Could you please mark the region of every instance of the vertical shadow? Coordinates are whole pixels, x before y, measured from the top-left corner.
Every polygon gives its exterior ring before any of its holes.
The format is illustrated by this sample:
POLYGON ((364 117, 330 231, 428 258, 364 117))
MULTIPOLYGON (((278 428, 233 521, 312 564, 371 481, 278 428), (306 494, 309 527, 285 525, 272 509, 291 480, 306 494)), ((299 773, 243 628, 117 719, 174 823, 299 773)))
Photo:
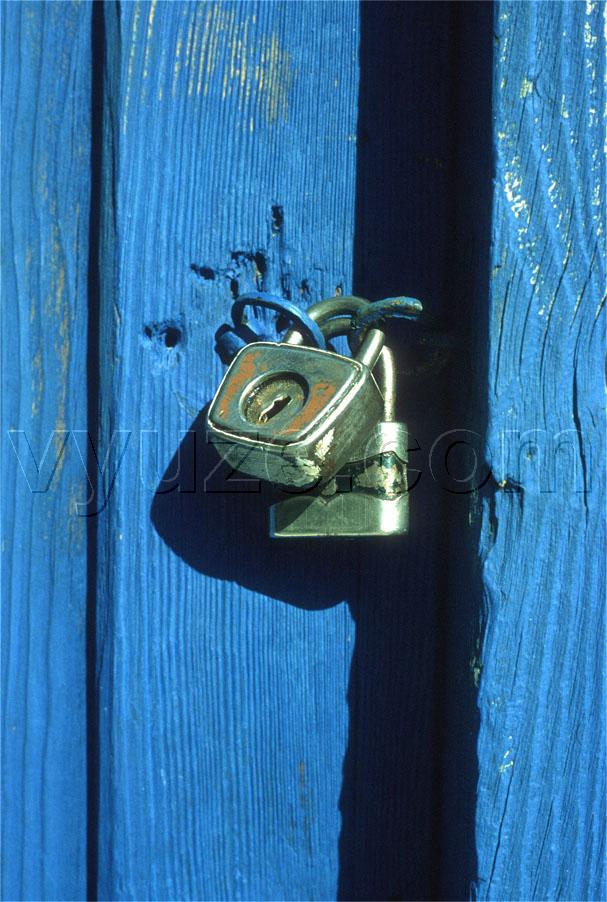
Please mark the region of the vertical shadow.
POLYGON ((91 492, 86 508, 87 549, 86 678, 87 734, 87 900, 97 900, 101 881, 107 868, 101 858, 103 831, 102 791, 104 784, 102 747, 104 734, 102 726, 103 708, 100 704, 102 663, 99 653, 99 623, 107 618, 107 599, 99 592, 100 576, 106 569, 108 548, 103 523, 99 518, 100 468, 98 450, 103 441, 103 399, 113 393, 108 378, 113 362, 113 346, 116 216, 115 182, 117 151, 115 112, 120 70, 119 6, 111 3, 92 3, 91 8, 91 92, 89 251, 87 287, 88 309, 87 338, 87 427, 88 435, 86 469, 91 492))
POLYGON ((468 429, 480 459, 482 451, 473 434, 484 435, 487 343, 486 287, 488 275, 492 174, 491 109, 492 6, 488 4, 362 2, 354 292, 372 298, 406 293, 423 299, 426 313, 452 342, 453 351, 433 366, 416 342, 416 326, 396 323, 388 327, 388 340, 400 361, 399 416, 410 429, 411 529, 406 539, 361 546, 356 595, 350 606, 358 629, 349 685, 350 727, 340 804, 342 823, 338 896, 342 899, 468 899, 476 874, 474 825, 477 775, 476 740, 478 729, 474 659, 482 608, 482 587, 477 556, 479 527, 478 492, 454 481, 445 463, 449 438, 433 445, 448 430, 468 429))
MULTIPOLYGON (((101 282, 100 278, 102 215, 104 63, 106 41, 103 4, 94 3, 91 8, 91 102, 89 248, 87 295, 88 300, 87 349, 87 427, 88 433, 87 472, 92 480, 99 469, 94 449, 98 445, 100 414, 100 342, 101 282)), ((98 517, 89 515, 86 520, 87 534, 86 666, 87 755, 87 828, 86 845, 87 875, 87 900, 97 899, 98 875, 99 811, 99 712, 97 681, 97 600, 98 558, 98 517)))

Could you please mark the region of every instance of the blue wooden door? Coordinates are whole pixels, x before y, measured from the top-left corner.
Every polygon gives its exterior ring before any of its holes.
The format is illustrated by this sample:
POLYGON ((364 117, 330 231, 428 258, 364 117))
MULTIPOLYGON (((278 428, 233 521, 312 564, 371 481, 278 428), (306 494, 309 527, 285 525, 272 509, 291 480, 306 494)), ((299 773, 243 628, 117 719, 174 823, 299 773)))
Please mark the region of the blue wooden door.
POLYGON ((122 4, 21 3, 3 5, 3 653, 3 897, 7 899, 598 899, 605 896, 604 418, 597 362, 604 348, 604 10, 598 3, 450 4, 323 2, 157 2, 122 4), (410 427, 411 532, 403 539, 361 543, 273 542, 267 538, 267 492, 243 492, 205 442, 204 411, 224 371, 213 338, 237 293, 263 289, 302 305, 351 289, 370 298, 406 293, 423 299, 427 324, 389 326, 399 368, 399 415, 410 427))

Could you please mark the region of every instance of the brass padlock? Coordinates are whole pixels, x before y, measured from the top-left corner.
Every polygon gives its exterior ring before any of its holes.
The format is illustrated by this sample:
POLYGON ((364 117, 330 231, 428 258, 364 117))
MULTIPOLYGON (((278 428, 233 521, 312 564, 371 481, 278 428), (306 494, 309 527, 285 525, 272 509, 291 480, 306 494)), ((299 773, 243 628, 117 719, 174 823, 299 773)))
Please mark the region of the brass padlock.
POLYGON ((360 455, 382 412, 383 399, 371 371, 383 347, 383 332, 371 329, 354 359, 329 351, 288 343, 255 342, 247 345, 236 356, 225 376, 208 411, 207 422, 210 440, 219 444, 229 443, 238 446, 242 452, 237 467, 240 472, 286 487, 310 489, 328 481, 349 461, 360 455))

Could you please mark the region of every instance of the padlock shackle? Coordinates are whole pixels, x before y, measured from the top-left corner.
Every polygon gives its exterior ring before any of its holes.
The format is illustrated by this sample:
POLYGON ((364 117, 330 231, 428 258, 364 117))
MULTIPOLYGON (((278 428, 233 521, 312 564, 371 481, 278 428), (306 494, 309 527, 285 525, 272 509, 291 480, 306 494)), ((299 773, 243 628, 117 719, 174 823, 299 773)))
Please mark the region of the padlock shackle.
MULTIPOLYGON (((306 311, 307 316, 320 327, 325 338, 334 337, 338 334, 346 334, 355 315, 362 313, 369 304, 368 300, 355 296, 346 296, 338 295, 311 305, 306 311), (333 331, 336 325, 338 331, 333 331)), ((291 344, 301 344, 305 340, 300 331, 294 328, 285 335, 284 342, 291 344)))
POLYGON ((374 329, 369 330, 363 340, 358 351, 355 359, 362 363, 372 370, 380 357, 385 340, 385 334, 379 329, 374 329))
POLYGON ((307 311, 302 311, 298 306, 291 302, 274 296, 265 292, 250 292, 239 296, 232 305, 232 317, 236 330, 244 324, 244 314, 247 307, 256 307, 271 310, 290 319, 307 344, 324 350, 326 346, 324 337, 320 327, 309 315, 307 311))
POLYGON ((393 353, 389 348, 384 345, 378 363, 380 370, 379 386, 384 400, 384 422, 394 422, 396 414, 395 412, 396 390, 396 372, 395 361, 393 353))
POLYGON ((384 402, 384 422, 392 422, 395 418, 396 373, 393 353, 385 345, 385 335, 380 329, 372 328, 367 333, 360 347, 356 359, 373 369, 377 363, 380 371, 379 386, 384 402))
POLYGON ((361 297, 350 295, 338 295, 316 303, 310 306, 306 311, 309 317, 322 326, 335 317, 343 315, 348 315, 352 317, 361 312, 369 305, 369 301, 361 297))

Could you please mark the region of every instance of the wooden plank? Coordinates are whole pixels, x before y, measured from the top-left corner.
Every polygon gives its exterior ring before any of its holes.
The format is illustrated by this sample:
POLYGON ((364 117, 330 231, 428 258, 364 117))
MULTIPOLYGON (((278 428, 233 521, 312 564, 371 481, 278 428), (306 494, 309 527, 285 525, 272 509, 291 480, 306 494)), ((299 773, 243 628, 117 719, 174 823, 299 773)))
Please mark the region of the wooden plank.
POLYGON ((603 5, 592 3, 497 4, 495 19, 494 131, 496 174, 490 304, 489 439, 497 490, 485 504, 481 547, 486 598, 486 619, 480 692, 479 783, 477 816, 478 896, 493 899, 597 899, 605 897, 605 634, 604 415, 599 361, 604 349, 605 300, 604 111, 605 50, 603 5))
POLYGON ((116 202, 107 214, 102 273, 101 448, 107 449, 114 429, 131 432, 111 496, 99 523, 100 782, 100 894, 102 898, 332 898, 336 892, 341 774, 347 727, 346 691, 354 625, 344 601, 355 578, 319 561, 292 548, 278 554, 267 538, 265 502, 257 496, 223 494, 225 473, 212 493, 203 491, 210 458, 199 430, 197 491, 193 493, 184 442, 180 491, 153 499, 158 481, 219 382, 223 368, 214 351, 214 330, 225 320, 234 292, 258 286, 307 302, 350 287, 357 91, 357 6, 352 3, 252 3, 126 4, 105 7, 107 91, 106 198, 116 202))
POLYGON ((87 333, 87 277, 90 181, 90 9, 89 5, 24 3, 2 5, 3 126, 2 139, 4 265, 2 319, 2 367, 5 428, 2 459, 3 536, 2 765, 2 897, 8 899, 73 899, 86 897, 86 643, 87 553, 86 526, 78 506, 86 501, 87 480, 75 449, 63 443, 70 429, 87 429, 86 353, 87 333))

